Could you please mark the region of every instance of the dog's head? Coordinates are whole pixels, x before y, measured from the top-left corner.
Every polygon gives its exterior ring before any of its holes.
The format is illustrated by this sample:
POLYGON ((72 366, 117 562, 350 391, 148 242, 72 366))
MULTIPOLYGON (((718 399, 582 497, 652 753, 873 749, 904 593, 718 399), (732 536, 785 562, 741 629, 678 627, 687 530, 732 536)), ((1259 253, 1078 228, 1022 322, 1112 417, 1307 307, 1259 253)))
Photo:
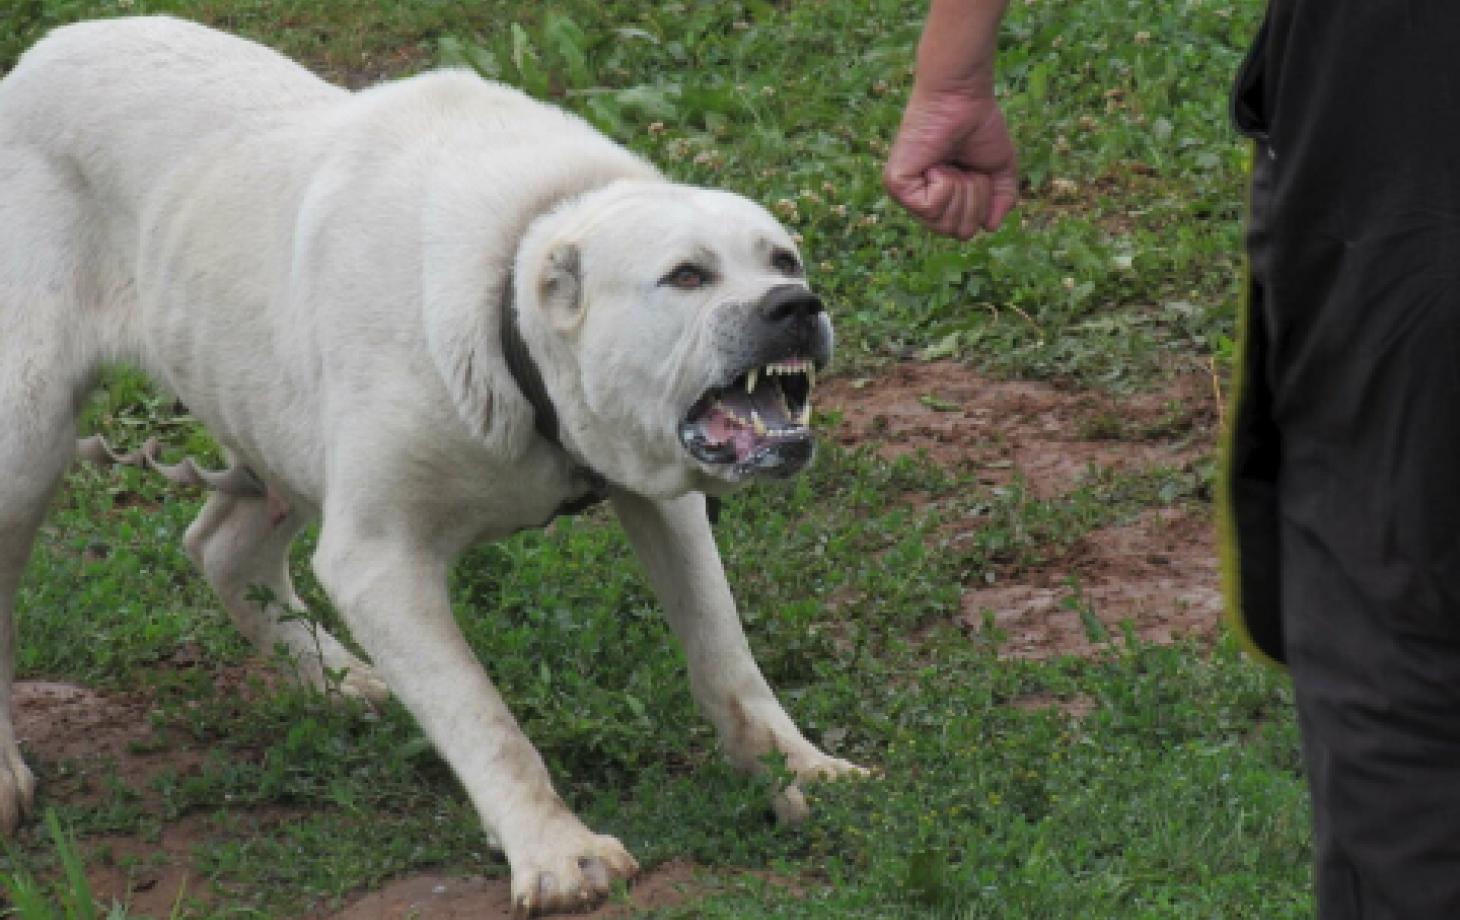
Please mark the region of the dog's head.
POLYGON ((812 457, 811 401, 816 375, 830 360, 833 344, 832 326, 820 300, 809 286, 798 250, 789 233, 765 209, 735 194, 659 182, 623 181, 572 200, 533 224, 516 260, 519 319, 530 351, 539 356, 547 387, 562 422, 562 439, 583 461, 615 483, 644 494, 665 497, 693 489, 716 493, 758 476, 787 477, 801 470, 812 457))

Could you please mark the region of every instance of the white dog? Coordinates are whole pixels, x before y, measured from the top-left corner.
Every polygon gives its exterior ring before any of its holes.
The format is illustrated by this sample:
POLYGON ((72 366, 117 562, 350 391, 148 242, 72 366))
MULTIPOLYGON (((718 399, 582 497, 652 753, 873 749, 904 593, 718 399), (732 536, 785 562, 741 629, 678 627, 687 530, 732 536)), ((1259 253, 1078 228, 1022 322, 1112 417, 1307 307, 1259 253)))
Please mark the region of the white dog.
MULTIPOLYGON (((344 692, 375 699, 394 692, 455 771, 511 866, 514 907, 520 914, 583 907, 637 868, 618 840, 591 832, 569 810, 456 626, 447 598, 447 567, 467 545, 542 524, 562 509, 605 496, 620 518, 686 652, 694 694, 734 764, 753 771, 775 749, 801 779, 862 772, 809 744, 777 702, 751 657, 706 519, 706 498, 758 475, 792 475, 810 458, 809 392, 831 349, 830 322, 806 284, 793 239, 764 209, 732 194, 677 185, 576 118, 463 72, 433 73, 351 95, 258 45, 169 18, 139 18, 66 26, 39 43, 0 84, 0 714, 0 825, 10 831, 31 805, 34 785, 9 723, 15 589, 48 501, 75 452, 75 413, 104 363, 134 362, 179 396, 222 444, 232 464, 183 541, 235 622, 259 649, 288 648, 317 683, 324 668, 345 669, 344 692), (373 666, 325 635, 322 654, 285 608, 299 605, 286 570, 288 544, 304 523, 323 520, 314 570, 373 666), (278 603, 262 609, 252 588, 265 587, 278 603)), ((781 810, 805 810, 793 787, 781 810)))

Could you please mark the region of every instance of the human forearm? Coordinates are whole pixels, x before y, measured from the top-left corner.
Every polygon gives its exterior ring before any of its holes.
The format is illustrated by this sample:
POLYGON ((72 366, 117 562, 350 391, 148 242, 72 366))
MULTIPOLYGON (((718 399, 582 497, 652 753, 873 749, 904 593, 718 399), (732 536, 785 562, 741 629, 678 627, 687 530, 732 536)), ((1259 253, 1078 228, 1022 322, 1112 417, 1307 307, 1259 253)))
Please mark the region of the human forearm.
POLYGON ((916 80, 915 92, 937 93, 951 91, 992 96, 994 68, 1000 22, 1009 0, 932 0, 917 51, 916 80))
POLYGON ((994 93, 994 66, 1000 21, 1009 0, 932 0, 917 51, 916 79, 884 171, 884 182, 893 198, 933 231, 966 240, 981 230, 995 230, 1018 199, 1018 181, 1016 155, 994 93))

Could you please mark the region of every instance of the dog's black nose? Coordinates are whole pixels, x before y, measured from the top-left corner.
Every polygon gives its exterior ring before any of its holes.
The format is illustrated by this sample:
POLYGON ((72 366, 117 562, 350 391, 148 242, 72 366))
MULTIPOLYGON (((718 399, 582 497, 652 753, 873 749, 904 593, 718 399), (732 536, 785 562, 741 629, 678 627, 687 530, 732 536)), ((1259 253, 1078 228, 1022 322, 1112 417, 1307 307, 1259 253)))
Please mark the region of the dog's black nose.
POLYGON ((783 285, 773 288, 767 292, 759 303, 757 310, 762 319, 773 324, 778 324, 809 319, 822 312, 824 308, 821 299, 808 289, 799 285, 783 285))

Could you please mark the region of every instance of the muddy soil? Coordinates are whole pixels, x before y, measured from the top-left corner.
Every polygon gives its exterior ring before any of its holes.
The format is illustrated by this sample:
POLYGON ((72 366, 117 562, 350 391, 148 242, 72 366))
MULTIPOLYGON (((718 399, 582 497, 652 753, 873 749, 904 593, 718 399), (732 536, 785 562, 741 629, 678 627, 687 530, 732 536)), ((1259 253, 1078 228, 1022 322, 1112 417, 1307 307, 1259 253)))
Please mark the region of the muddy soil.
MULTIPOLYGON (((1174 375, 1163 387, 1126 396, 1072 389, 1041 382, 992 380, 954 362, 901 363, 872 378, 832 380, 817 392, 819 410, 837 420, 831 436, 846 447, 868 446, 887 459, 920 452, 938 464, 972 474, 982 483, 999 486, 1018 480, 1036 497, 1051 498, 1074 489, 1093 471, 1133 472, 1150 467, 1184 468, 1211 455, 1218 423, 1218 400, 1211 373, 1199 367, 1174 375)), ((1143 641, 1160 643, 1215 635, 1221 608, 1211 515, 1207 509, 1166 508, 1087 535, 1073 550, 1037 569, 1007 573, 992 585, 972 587, 962 596, 960 626, 996 640, 1002 656, 1018 658, 1046 658, 1062 654, 1089 655, 1132 634, 1143 641)))
MULTIPOLYGON (((506 878, 467 877, 426 873, 397 880, 358 899, 339 912, 328 915, 328 920, 486 920, 511 920, 510 881, 506 878)), ((585 918, 619 918, 676 905, 704 889, 704 884, 697 880, 698 871, 691 863, 669 862, 645 873, 633 884, 625 901, 611 903, 590 912, 572 915, 585 918)))
POLYGON ((872 378, 835 379, 817 389, 817 412, 840 417, 830 436, 846 447, 868 445, 887 459, 922 452, 939 464, 976 474, 983 483, 1004 484, 1019 476, 1035 497, 1049 497, 1070 490, 1092 467, 1123 471, 1154 466, 1182 466, 1210 452, 1216 424, 1216 401, 1210 374, 1200 369, 1178 375, 1161 388, 1124 397, 1066 388, 1043 382, 992 380, 953 362, 901 363, 872 378))
MULTIPOLYGON (((108 785, 116 781, 147 796, 153 779, 169 770, 181 775, 199 768, 208 752, 175 738, 161 739, 153 733, 150 702, 141 694, 107 694, 71 684, 46 681, 21 681, 15 685, 13 698, 15 729, 31 764, 44 764, 45 799, 81 805, 103 801, 108 785)), ((85 842, 86 851, 101 856, 87 865, 94 894, 104 903, 124 903, 139 917, 168 917, 181 892, 206 901, 208 882, 192 877, 188 868, 193 847, 207 838, 207 821, 191 816, 166 826, 156 841, 130 836, 91 836, 85 842)))

